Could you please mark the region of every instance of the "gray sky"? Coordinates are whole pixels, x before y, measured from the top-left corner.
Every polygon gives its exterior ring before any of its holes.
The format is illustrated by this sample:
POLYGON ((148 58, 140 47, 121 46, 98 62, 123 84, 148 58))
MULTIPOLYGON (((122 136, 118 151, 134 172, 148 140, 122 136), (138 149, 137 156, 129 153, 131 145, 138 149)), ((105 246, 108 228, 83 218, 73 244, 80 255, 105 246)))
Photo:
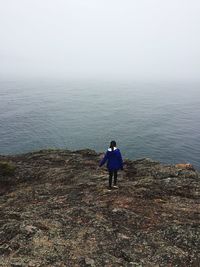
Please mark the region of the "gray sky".
POLYGON ((139 80, 177 80, 200 81, 200 0, 169 0, 165 1, 157 0, 0 0, 0 77, 35 77, 39 76, 61 78, 117 78, 139 80))

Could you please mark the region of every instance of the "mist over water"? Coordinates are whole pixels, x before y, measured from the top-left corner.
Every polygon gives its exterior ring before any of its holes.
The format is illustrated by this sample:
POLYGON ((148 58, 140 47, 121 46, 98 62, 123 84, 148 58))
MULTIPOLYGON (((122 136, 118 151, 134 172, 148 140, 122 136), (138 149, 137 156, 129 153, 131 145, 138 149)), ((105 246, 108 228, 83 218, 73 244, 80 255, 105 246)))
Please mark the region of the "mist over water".
POLYGON ((73 0, 35 0, 1 1, 0 20, 0 154, 15 154, 50 147, 75 149, 90 148, 100 151, 105 151, 111 139, 115 139, 124 156, 131 158, 151 157, 165 163, 190 162, 199 168, 200 141, 200 71, 200 15, 200 0, 185 0, 151 1, 145 0, 135 1, 73 0))
POLYGON ((64 148, 73 149, 90 148, 99 151, 105 151, 111 139, 115 139, 124 156, 133 159, 144 157, 149 157, 164 163, 191 162, 196 168, 200 169, 199 157, 200 153, 200 95, 199 84, 189 83, 153 83, 135 82, 81 81, 45 81, 0 81, 0 154, 16 154, 44 148, 64 148))

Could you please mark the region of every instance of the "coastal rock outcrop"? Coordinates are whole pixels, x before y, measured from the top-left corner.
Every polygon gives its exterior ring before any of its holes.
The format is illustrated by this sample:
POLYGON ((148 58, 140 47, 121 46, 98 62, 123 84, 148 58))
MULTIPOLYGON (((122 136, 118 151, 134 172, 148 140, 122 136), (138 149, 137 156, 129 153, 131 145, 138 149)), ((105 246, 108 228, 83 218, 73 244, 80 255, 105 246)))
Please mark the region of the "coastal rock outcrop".
POLYGON ((107 190, 108 178, 106 169, 97 167, 102 155, 92 150, 86 149, 77 151, 63 150, 43 150, 15 156, 0 156, 0 266, 12 267, 73 266, 93 266, 102 267, 133 266, 137 267, 142 266, 156 267, 177 266, 183 267, 200 266, 200 208, 199 204, 200 190, 199 173, 192 169, 183 169, 173 165, 164 165, 150 159, 125 160, 124 171, 119 174, 119 189, 107 190))

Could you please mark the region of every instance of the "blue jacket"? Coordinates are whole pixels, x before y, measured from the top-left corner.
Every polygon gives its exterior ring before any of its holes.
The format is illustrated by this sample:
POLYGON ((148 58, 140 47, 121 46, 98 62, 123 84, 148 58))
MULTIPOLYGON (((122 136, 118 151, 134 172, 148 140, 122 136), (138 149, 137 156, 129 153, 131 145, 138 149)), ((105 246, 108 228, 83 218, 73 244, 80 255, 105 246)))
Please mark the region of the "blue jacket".
POLYGON ((110 148, 109 148, 106 153, 104 157, 101 161, 99 166, 101 167, 103 164, 107 162, 107 167, 109 171, 117 170, 121 169, 122 171, 123 167, 123 163, 121 154, 119 149, 118 148, 114 148, 113 152, 110 148))

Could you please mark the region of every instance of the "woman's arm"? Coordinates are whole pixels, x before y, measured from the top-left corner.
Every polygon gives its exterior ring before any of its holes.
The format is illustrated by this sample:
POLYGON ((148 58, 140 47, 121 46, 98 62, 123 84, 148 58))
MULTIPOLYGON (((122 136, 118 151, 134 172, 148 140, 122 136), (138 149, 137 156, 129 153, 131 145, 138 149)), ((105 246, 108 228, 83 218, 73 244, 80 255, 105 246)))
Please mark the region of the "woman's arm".
POLYGON ((104 157, 101 161, 99 165, 99 167, 100 167, 105 164, 105 163, 108 159, 108 153, 107 151, 104 157))

